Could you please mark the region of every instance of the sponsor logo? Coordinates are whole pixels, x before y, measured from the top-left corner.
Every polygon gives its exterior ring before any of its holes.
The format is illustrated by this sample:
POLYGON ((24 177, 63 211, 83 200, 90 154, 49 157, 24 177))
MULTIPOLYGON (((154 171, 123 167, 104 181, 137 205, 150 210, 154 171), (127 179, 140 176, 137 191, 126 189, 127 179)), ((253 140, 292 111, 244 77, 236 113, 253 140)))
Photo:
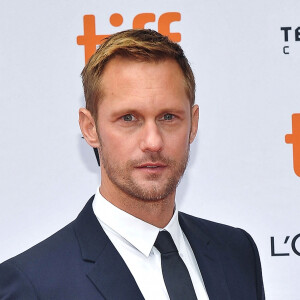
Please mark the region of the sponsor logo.
POLYGON ((290 238, 290 236, 286 236, 284 240, 284 241, 280 239, 275 239, 274 235, 271 238, 271 256, 288 256, 292 253, 297 254, 295 255, 300 256, 300 234, 298 234, 293 237, 294 238, 290 238), (282 250, 278 250, 279 247, 282 250))
MULTIPOLYGON (((152 23, 157 21, 157 31, 162 34, 168 36, 172 41, 177 42, 181 42, 181 34, 177 32, 170 32, 170 26, 173 22, 177 22, 181 20, 181 14, 178 12, 167 12, 157 16, 153 13, 142 13, 138 14, 133 18, 132 25, 132 29, 144 29, 147 23, 152 23)), ((95 17, 94 15, 84 15, 83 20, 83 29, 84 35, 77 35, 77 44, 84 46, 85 56, 85 61, 86 63, 96 50, 96 47, 102 43, 104 38, 108 37, 111 34, 96 34, 95 17)), ((120 13, 115 13, 110 16, 109 20, 110 24, 114 27, 120 27, 123 23, 123 17, 120 13)))
POLYGON ((289 43, 292 41, 300 41, 300 27, 295 28, 289 27, 281 27, 280 29, 283 33, 284 42, 287 43, 284 47, 283 45, 283 53, 287 55, 290 54, 290 47, 289 43))
POLYGON ((295 174, 300 177, 300 114, 298 113, 292 115, 292 134, 286 134, 285 138, 285 142, 288 144, 292 144, 293 146, 293 165, 295 174))

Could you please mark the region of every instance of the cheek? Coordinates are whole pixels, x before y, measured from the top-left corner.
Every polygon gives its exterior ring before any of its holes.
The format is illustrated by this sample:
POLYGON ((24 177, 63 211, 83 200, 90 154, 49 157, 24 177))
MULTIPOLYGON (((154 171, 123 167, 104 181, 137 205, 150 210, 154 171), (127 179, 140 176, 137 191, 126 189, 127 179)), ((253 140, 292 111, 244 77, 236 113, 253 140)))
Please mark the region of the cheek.
POLYGON ((186 146, 187 143, 189 143, 190 130, 189 126, 182 126, 182 128, 175 130, 170 133, 166 135, 166 138, 172 139, 173 143, 178 145, 178 147, 182 147, 186 146))
POLYGON ((116 145, 122 143, 122 135, 117 130, 113 130, 111 127, 106 124, 104 124, 100 123, 98 128, 100 128, 99 133, 102 143, 105 147, 111 147, 116 145))
POLYGON ((166 137, 165 142, 165 148, 166 150, 171 152, 178 157, 181 156, 185 153, 186 153, 186 150, 189 146, 189 133, 186 132, 188 131, 185 131, 181 132, 177 132, 175 133, 171 136, 166 137))
POLYGON ((137 143, 135 135, 130 135, 130 136, 123 134, 119 131, 114 130, 110 130, 107 126, 105 129, 100 132, 100 136, 103 148, 107 155, 113 158, 121 160, 124 159, 129 158, 131 154, 137 147, 137 143))

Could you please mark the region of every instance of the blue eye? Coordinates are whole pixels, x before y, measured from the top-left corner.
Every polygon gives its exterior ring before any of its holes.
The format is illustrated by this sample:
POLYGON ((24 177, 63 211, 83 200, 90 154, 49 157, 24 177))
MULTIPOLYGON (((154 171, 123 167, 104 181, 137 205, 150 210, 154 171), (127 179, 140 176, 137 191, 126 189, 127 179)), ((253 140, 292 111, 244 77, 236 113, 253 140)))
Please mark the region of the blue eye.
POLYGON ((135 117, 131 114, 127 114, 123 116, 122 115, 122 119, 127 122, 130 122, 135 120, 135 117))
POLYGON ((168 121, 173 119, 174 117, 174 115, 169 113, 168 113, 164 115, 163 118, 164 120, 168 120, 168 121))

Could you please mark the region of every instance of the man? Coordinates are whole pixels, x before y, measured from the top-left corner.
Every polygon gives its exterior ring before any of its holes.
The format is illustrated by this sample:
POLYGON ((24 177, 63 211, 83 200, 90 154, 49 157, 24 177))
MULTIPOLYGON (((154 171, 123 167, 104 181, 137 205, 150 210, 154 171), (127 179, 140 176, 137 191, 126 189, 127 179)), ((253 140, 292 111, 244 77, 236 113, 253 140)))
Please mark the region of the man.
POLYGON ((194 299, 251 300, 264 298, 263 286, 259 256, 252 238, 242 230, 196 218, 177 211, 175 204, 176 187, 185 170, 189 154, 189 146, 196 136, 198 123, 198 106, 194 104, 195 96, 195 85, 193 73, 180 46, 171 42, 165 37, 152 30, 131 30, 111 35, 88 62, 82 73, 86 104, 79 112, 79 123, 83 136, 90 146, 98 149, 101 169, 101 186, 79 215, 77 219, 51 237, 22 254, 3 263, 0 268, 0 299, 194 299))

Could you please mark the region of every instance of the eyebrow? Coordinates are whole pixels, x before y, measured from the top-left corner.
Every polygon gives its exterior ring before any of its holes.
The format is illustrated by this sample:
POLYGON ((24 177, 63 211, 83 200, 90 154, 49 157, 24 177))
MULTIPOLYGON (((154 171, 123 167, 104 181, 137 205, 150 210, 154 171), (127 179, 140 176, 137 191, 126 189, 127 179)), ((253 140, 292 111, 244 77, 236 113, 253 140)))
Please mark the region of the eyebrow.
MULTIPOLYGON (((129 107, 127 108, 122 108, 118 109, 118 107, 113 113, 112 111, 112 116, 115 117, 122 115, 131 114, 143 115, 143 110, 135 109, 129 107)), ((183 109, 173 108, 161 108, 157 114, 158 115, 160 115, 165 113, 169 113, 181 115, 185 114, 187 112, 183 109)))

